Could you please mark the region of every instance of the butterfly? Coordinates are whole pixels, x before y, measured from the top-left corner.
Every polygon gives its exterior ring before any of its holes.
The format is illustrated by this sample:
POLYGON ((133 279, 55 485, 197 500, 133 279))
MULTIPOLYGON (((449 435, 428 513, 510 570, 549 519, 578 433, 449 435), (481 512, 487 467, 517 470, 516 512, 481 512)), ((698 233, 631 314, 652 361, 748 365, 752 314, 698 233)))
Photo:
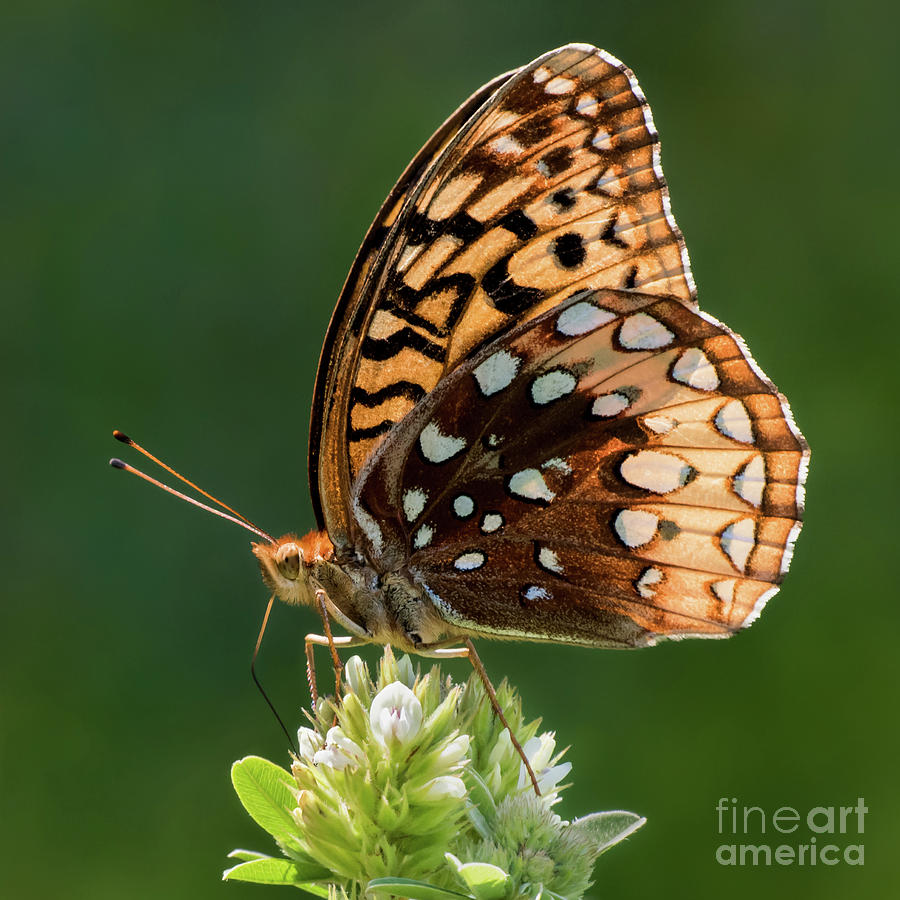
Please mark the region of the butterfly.
POLYGON ((800 527, 809 451, 784 398, 756 365, 741 338, 699 308, 684 241, 671 213, 651 111, 632 72, 614 57, 592 46, 571 43, 483 86, 444 123, 406 169, 371 226, 347 280, 325 337, 315 388, 309 448, 310 489, 319 529, 307 535, 253 545, 264 579, 288 603, 323 603, 329 616, 358 638, 416 651, 481 636, 616 647, 650 646, 663 638, 727 636, 753 622, 784 577, 800 527))
POLYGON ((652 115, 633 73, 610 54, 589 45, 571 43, 487 83, 452 114, 407 167, 370 228, 347 278, 324 341, 315 387, 309 443, 309 479, 318 528, 301 538, 291 534, 252 545, 265 581, 282 601, 318 608, 327 635, 307 642, 328 644, 339 673, 335 646, 375 641, 422 654, 473 652, 472 637, 488 637, 611 647, 643 647, 667 638, 730 636, 756 619, 785 576, 800 528, 809 451, 785 399, 757 366, 740 337, 698 307, 687 251, 671 212, 652 115), (341 639, 331 635, 332 620, 350 633, 341 639))

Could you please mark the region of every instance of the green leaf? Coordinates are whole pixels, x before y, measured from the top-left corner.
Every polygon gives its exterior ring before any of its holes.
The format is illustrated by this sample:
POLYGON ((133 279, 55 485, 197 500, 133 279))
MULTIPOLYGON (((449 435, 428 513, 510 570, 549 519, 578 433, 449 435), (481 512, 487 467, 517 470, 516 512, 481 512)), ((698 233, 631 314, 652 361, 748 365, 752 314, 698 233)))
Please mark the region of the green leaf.
POLYGON ((271 858, 269 855, 253 851, 244 850, 239 848, 230 852, 227 856, 230 858, 239 859, 243 861, 249 861, 259 859, 271 858))
POLYGON ((505 896, 509 877, 508 873, 496 865, 479 862, 463 863, 449 851, 444 857, 455 867, 457 872, 478 900, 496 900, 505 896))
POLYGON ((599 812, 574 820, 566 829, 572 829, 586 838, 595 842, 598 855, 604 852, 629 836, 646 823, 646 818, 630 812, 618 811, 599 812))
POLYGON ((462 894, 435 886, 427 883, 405 878, 380 878, 370 881, 366 887, 366 893, 385 893, 405 897, 411 900, 461 900, 471 900, 471 896, 462 894))
POLYGON ((293 780, 291 774, 280 767, 260 757, 250 756, 234 763, 231 770, 232 782, 241 802, 251 817, 265 830, 277 840, 296 843, 295 835, 297 827, 289 811, 296 806, 296 800, 289 787, 293 780))
POLYGON ((264 857, 243 862, 223 872, 223 880, 233 880, 272 884, 299 884, 307 882, 333 880, 334 874, 329 870, 316 864, 305 864, 286 859, 264 857))
POLYGON ((462 773, 463 780, 468 790, 468 798, 488 823, 496 822, 497 806, 490 788, 471 765, 462 773))
POLYGON ((474 803, 468 802, 466 808, 466 814, 471 824, 475 829, 483 840, 490 840, 492 837, 492 831, 487 821, 474 803))

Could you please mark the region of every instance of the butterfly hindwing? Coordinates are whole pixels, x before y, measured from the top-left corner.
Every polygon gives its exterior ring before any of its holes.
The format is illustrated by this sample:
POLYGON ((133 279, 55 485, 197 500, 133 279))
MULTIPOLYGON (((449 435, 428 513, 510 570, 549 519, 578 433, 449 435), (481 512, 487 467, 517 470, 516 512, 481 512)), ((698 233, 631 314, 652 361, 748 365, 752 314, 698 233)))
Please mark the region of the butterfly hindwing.
POLYGON ((388 569, 403 565, 451 624, 465 630, 594 644, 639 645, 663 636, 728 634, 753 620, 786 571, 800 518, 807 451, 785 401, 754 364, 739 338, 715 320, 674 300, 623 291, 579 291, 547 313, 518 325, 457 367, 391 433, 364 469, 352 499, 372 558, 388 569))

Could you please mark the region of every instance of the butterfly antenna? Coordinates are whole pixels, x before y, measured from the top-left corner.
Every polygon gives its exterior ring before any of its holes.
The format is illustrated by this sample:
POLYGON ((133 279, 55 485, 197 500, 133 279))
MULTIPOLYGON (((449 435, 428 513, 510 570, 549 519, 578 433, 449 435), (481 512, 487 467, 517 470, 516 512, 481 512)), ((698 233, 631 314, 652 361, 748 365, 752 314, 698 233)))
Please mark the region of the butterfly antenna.
POLYGON ((242 519, 225 513, 199 501, 159 481, 118 458, 113 458, 108 462, 112 467, 129 472, 182 500, 215 515, 232 522, 258 535, 273 544, 276 544, 271 535, 242 519))
POLYGON ((274 593, 268 601, 252 657, 250 668, 252 679, 274 715, 286 737, 289 745, 295 755, 299 755, 299 749, 295 740, 288 731, 278 712, 258 679, 255 669, 255 665, 275 597, 274 593))
POLYGON ((114 429, 112 437, 133 448, 205 497, 254 528, 258 528, 252 521, 191 481, 182 475, 118 429, 114 429))
POLYGON ((121 431, 115 429, 112 434, 115 439, 135 449, 146 457, 214 503, 228 511, 231 515, 226 515, 171 488, 118 459, 111 459, 109 464, 117 468, 122 468, 132 473, 182 499, 221 517, 239 524, 274 544, 274 539, 247 518, 179 473, 121 431))

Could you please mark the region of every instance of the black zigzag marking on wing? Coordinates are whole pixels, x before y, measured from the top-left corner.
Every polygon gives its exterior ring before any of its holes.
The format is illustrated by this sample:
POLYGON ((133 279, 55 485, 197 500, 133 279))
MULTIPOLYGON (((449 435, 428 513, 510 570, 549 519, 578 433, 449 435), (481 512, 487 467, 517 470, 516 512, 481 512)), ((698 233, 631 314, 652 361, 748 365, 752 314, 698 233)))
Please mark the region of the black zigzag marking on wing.
POLYGON ((411 310, 394 303, 386 299, 383 303, 384 310, 394 316, 404 321, 410 325, 421 329, 436 337, 446 336, 449 333, 447 328, 442 326, 438 326, 429 320, 417 314, 411 310))
POLYGON ((532 238, 537 234, 538 230, 536 223, 530 218, 520 209, 518 209, 506 214, 497 221, 497 225, 509 231, 521 240, 527 240, 532 238))
POLYGON ((408 223, 405 228, 405 238, 408 243, 414 246, 432 242, 441 235, 449 235, 465 242, 470 242, 481 236, 484 231, 484 225, 465 212, 459 212, 447 219, 441 220, 432 219, 422 212, 416 212, 411 215, 408 223))
POLYGON ((377 425, 364 428, 347 427, 347 436, 349 441, 357 441, 364 440, 376 437, 388 432, 396 424, 393 420, 387 419, 377 425))
POLYGON ((376 407, 387 400, 399 397, 404 397, 417 403, 427 393, 422 386, 413 382, 401 380, 371 393, 356 385, 351 392, 351 402, 370 408, 376 407))
POLYGON ((375 361, 384 361, 392 358, 406 348, 411 348, 426 357, 439 362, 443 361, 446 355, 446 348, 431 341, 409 327, 405 327, 382 339, 375 338, 368 336, 364 339, 361 350, 361 355, 367 359, 375 361))
MULTIPOLYGON (((396 283, 393 288, 394 295, 402 304, 401 308, 405 310, 414 308, 427 297, 447 291, 454 291, 456 295, 450 304, 445 324, 439 327, 429 323, 428 331, 435 336, 447 337, 455 326, 475 286, 475 277, 466 273, 455 273, 429 281, 423 288, 416 290, 401 282, 396 283)), ((408 321, 419 324, 409 317, 408 321)), ((423 321, 420 316, 415 318, 423 321)))
POLYGON ((623 249, 628 249, 628 244, 623 240, 617 236, 616 231, 619 216, 618 211, 611 216, 600 235, 600 240, 623 249))
POLYGON ((514 282, 508 271, 508 265, 513 253, 509 253, 492 266, 485 274, 482 280, 482 287, 493 303, 496 309, 511 316, 520 314, 540 301, 544 296, 544 292, 538 288, 520 286, 514 282))

